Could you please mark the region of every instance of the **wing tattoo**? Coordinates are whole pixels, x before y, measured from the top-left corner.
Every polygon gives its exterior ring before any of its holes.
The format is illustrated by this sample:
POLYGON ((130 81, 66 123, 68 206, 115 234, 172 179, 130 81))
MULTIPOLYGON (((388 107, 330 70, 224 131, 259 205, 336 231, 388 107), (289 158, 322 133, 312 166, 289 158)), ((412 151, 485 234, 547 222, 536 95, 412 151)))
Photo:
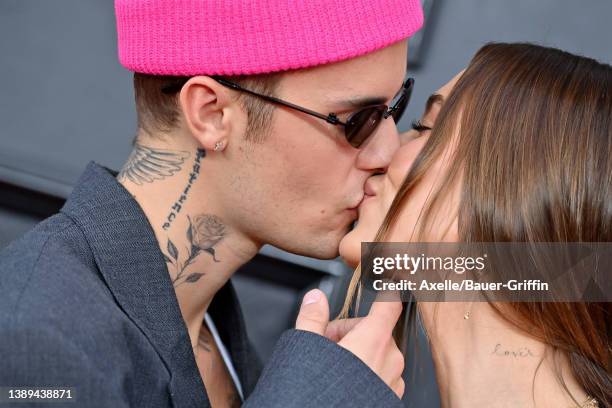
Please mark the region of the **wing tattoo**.
POLYGON ((145 183, 150 183, 156 180, 160 180, 173 175, 180 170, 184 162, 190 155, 188 151, 178 151, 146 147, 139 144, 136 144, 123 168, 116 178, 121 181, 128 179, 137 185, 141 185, 145 183))

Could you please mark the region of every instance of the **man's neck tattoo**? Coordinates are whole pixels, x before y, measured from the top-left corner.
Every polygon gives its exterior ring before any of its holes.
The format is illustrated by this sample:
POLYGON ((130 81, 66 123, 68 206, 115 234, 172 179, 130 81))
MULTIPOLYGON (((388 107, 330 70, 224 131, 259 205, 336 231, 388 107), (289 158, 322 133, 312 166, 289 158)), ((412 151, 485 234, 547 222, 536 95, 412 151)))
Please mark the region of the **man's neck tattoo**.
MULTIPOLYGON (((218 216, 207 214, 202 214, 191 218, 187 216, 189 223, 186 233, 188 247, 184 251, 180 251, 172 240, 168 238, 166 246, 166 251, 163 255, 166 262, 174 271, 173 286, 177 287, 185 283, 196 283, 205 273, 201 271, 190 271, 189 268, 201 253, 206 252, 211 256, 214 262, 221 262, 216 258, 215 247, 226 235, 225 226, 218 216)), ((174 175, 180 171, 186 159, 190 157, 190 153, 186 151, 178 151, 146 147, 140 144, 136 144, 127 161, 117 178, 120 182, 127 179, 138 185, 164 179, 174 175)), ((200 173, 201 161, 206 155, 206 151, 202 149, 197 149, 194 162, 187 183, 179 197, 173 204, 162 226, 163 230, 168 230, 173 222, 181 211, 191 189, 200 173)))
POLYGON ((137 143, 134 147, 120 173, 118 174, 117 179, 122 182, 128 180, 138 185, 149 183, 169 177, 180 171, 184 162, 191 154, 186 151, 179 151, 147 147, 137 143))
POLYGON ((201 159, 205 157, 206 152, 202 149, 198 149, 196 155, 194 163, 192 167, 187 184, 183 191, 179 197, 174 203, 171 208, 171 210, 162 226, 163 230, 168 230, 174 220, 180 212, 184 203, 187 199, 188 194, 193 184, 197 178, 200 172, 200 167, 201 159))
POLYGON ((199 271, 191 271, 187 273, 188 268, 202 252, 208 253, 212 258, 214 262, 221 262, 216 258, 215 245, 222 241, 226 235, 225 227, 220 218, 214 215, 202 214, 191 219, 188 215, 189 225, 185 234, 190 248, 186 248, 186 258, 180 254, 178 248, 169 238, 167 242, 167 254, 164 254, 165 261, 175 269, 175 276, 172 280, 174 287, 177 287, 184 283, 195 283, 206 273, 199 271), (181 263, 180 258, 186 259, 181 263))

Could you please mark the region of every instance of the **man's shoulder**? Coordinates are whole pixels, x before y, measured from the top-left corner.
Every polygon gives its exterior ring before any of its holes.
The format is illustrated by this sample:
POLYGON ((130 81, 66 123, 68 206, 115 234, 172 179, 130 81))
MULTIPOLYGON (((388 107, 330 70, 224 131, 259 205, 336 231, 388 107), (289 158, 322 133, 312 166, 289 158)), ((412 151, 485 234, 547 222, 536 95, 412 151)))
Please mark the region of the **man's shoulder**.
POLYGON ((0 290, 3 307, 8 307, 7 301, 13 303, 19 300, 14 296, 18 294, 22 295, 27 288, 36 283, 37 279, 70 275, 78 270, 87 270, 94 266, 88 260, 92 258, 87 252, 85 239, 71 219, 61 212, 42 221, 24 235, 11 243, 0 252, 0 290))
POLYGON ((58 243, 66 231, 71 229, 77 230, 76 226, 69 217, 60 212, 40 222, 22 236, 10 243, 0 251, 0 270, 20 268, 31 266, 37 259, 41 253, 50 242, 54 242, 58 243))
MULTIPOLYGON (((40 222, 25 234, 12 242, 5 248, 0 251, 0 271, 2 278, 6 278, 5 271, 10 270, 16 270, 31 269, 40 259, 42 254, 51 251, 56 251, 62 248, 67 249, 74 249, 74 245, 83 242, 83 237, 78 227, 68 216, 60 212, 40 222)), ((66 255, 69 252, 63 251, 66 255)))
POLYGON ((113 382, 102 377, 112 374, 118 382, 124 376, 133 376, 134 366, 143 367, 141 374, 147 371, 163 377, 165 370, 155 350, 142 332, 117 303, 98 269, 92 252, 84 235, 68 216, 60 213, 42 222, 24 236, 10 244, 0 255, 0 359, 6 362, 7 372, 24 379, 41 382, 57 378, 65 378, 77 384, 86 384, 102 381, 108 386, 113 382))
POLYGON ((13 242, 0 253, 0 326, 7 328, 8 322, 24 321, 29 326, 50 322, 54 327, 73 326, 79 323, 79 319, 103 317, 105 313, 112 315, 112 311, 117 309, 110 292, 104 283, 98 270, 92 253, 83 234, 70 218, 63 213, 59 213, 41 222, 22 237, 13 242))

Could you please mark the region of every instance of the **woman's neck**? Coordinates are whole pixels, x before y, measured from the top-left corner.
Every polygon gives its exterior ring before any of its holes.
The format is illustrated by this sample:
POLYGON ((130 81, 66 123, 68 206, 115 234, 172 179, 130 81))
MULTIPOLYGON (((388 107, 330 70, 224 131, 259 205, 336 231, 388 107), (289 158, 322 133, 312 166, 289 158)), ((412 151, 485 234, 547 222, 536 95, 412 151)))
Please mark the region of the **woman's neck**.
POLYGON ((560 353, 554 353, 551 348, 521 332, 504 319, 486 302, 470 303, 420 303, 421 316, 430 340, 436 373, 443 407, 572 407, 576 405, 559 380, 558 372, 574 398, 581 403, 587 396, 572 376, 566 357, 560 353))

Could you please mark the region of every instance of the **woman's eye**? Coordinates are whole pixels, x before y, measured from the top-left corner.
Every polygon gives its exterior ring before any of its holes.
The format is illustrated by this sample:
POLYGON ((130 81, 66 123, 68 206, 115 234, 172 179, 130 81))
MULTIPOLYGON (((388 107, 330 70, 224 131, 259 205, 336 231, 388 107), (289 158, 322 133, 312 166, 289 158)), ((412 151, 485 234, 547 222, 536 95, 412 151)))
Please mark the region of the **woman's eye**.
POLYGON ((416 119, 411 122, 411 128, 416 131, 420 133, 431 130, 431 127, 430 127, 423 125, 421 121, 416 119))

